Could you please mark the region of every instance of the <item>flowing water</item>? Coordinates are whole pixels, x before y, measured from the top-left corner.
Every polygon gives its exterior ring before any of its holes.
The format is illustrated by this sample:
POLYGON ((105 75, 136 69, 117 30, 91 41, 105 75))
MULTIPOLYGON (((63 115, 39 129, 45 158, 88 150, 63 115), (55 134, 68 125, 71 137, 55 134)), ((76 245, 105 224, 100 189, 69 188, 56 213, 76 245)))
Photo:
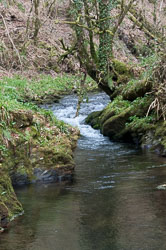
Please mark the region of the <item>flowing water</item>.
POLYGON ((137 149, 132 145, 128 145, 120 143, 111 142, 107 137, 103 137, 100 133, 84 123, 84 120, 87 114, 95 110, 101 110, 109 100, 104 94, 95 94, 89 97, 89 103, 82 104, 79 117, 75 118, 76 106, 77 100, 75 96, 68 96, 62 99, 60 104, 45 107, 53 110, 57 117, 67 122, 80 128, 81 134, 75 154, 75 158, 76 166, 74 180, 72 183, 32 185, 16 189, 17 196, 24 206, 25 214, 17 219, 11 226, 9 230, 0 236, 0 250, 75 250, 158 250, 166 250, 166 190, 159 190, 156 186, 166 183, 166 160, 155 155, 151 154, 146 154, 137 149))

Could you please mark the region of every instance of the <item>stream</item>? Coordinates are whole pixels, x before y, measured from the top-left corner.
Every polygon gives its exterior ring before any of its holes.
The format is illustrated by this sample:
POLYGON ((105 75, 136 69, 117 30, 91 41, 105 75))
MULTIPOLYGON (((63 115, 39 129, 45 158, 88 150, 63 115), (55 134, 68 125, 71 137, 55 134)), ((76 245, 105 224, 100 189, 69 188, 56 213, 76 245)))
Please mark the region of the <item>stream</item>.
POLYGON ((57 117, 74 126, 78 126, 80 130, 81 134, 75 153, 75 159, 76 165, 74 179, 71 183, 32 185, 16 188, 17 197, 23 205, 25 211, 24 215, 17 218, 10 227, 10 229, 0 236, 0 250, 93 250, 166 250, 166 190, 160 190, 156 188, 160 185, 166 183, 166 160, 153 154, 143 152, 132 145, 128 144, 112 142, 98 131, 85 124, 85 118, 90 112, 103 109, 109 101, 108 97, 103 93, 89 95, 89 102, 81 104, 81 109, 78 117, 74 118, 76 112, 77 98, 73 95, 64 97, 59 104, 50 105, 45 107, 52 110, 57 117))

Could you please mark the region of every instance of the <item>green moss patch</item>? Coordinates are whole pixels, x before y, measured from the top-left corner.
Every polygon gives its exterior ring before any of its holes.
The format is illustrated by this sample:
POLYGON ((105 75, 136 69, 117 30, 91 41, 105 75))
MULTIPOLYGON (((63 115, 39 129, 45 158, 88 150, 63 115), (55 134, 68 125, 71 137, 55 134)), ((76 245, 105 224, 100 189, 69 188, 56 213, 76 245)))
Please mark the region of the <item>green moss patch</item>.
POLYGON ((146 79, 142 80, 132 80, 130 81, 124 86, 122 91, 121 94, 124 100, 127 100, 132 101, 139 97, 144 97, 144 96, 147 92, 151 91, 152 85, 152 83, 151 82, 146 80, 146 79))
POLYGON ((122 96, 118 96, 111 102, 107 106, 102 112, 95 112, 89 115, 86 121, 94 127, 99 128, 104 135, 108 136, 112 139, 117 140, 124 140, 131 141, 134 136, 139 135, 144 133, 154 128, 154 118, 151 116, 146 118, 146 113, 151 102, 151 98, 147 96, 140 98, 142 97, 136 99, 132 102, 127 100, 124 100, 122 96))
MULTIPOLYGON (((19 201, 18 201, 12 186, 11 180, 6 170, 4 170, 4 167, 1 163, 0 165, 0 220, 2 219, 6 220, 6 224, 7 223, 15 216, 18 215, 23 212, 23 209, 19 201)), ((1 220, 0 224, 0 228, 4 226, 1 220)))

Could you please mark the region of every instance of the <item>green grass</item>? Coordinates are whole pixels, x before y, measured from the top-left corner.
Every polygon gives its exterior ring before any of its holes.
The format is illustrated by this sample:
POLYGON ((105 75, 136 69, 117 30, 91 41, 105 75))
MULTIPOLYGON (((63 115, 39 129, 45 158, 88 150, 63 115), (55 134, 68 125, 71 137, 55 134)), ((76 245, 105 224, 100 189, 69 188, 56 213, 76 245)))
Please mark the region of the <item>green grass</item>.
POLYGON ((139 65, 145 69, 142 74, 141 77, 141 79, 151 79, 153 74, 153 71, 158 62, 160 58, 158 54, 156 53, 152 53, 152 54, 146 57, 140 57, 140 63, 139 65))
MULTIPOLYGON (((68 75, 58 76, 55 78, 50 77, 52 76, 45 76, 41 75, 40 79, 36 80, 37 79, 28 80, 22 77, 18 76, 11 78, 4 77, 0 82, 0 99, 8 98, 13 99, 19 100, 19 101, 27 99, 29 100, 33 100, 41 98, 45 96, 50 96, 56 94, 60 94, 69 93, 73 90, 78 90, 80 87, 80 80, 78 76, 68 75)), ((93 80, 89 77, 87 77, 86 83, 85 85, 87 89, 87 91, 97 87, 93 80)))
MULTIPOLYGON (((8 131, 8 127, 12 127, 12 119, 10 116, 10 111, 24 110, 28 110, 36 114, 41 114, 45 116, 50 123, 55 125, 59 128, 62 133, 68 134, 69 126, 62 121, 57 120, 51 111, 45 110, 40 108, 31 101, 38 100, 40 104, 40 99, 44 98, 48 96, 52 96, 66 93, 70 93, 71 91, 76 90, 79 92, 80 86, 80 80, 78 76, 69 75, 57 76, 55 79, 50 76, 45 76, 41 75, 40 79, 36 80, 37 79, 28 80, 20 76, 16 76, 11 78, 4 77, 0 82, 0 115, 2 122, 4 121, 6 125, 5 127, 0 123, 2 131, 8 131)), ((86 82, 86 86, 88 90, 92 90, 96 86, 91 78, 87 78, 86 82)))
MULTIPOLYGON (((79 91, 80 87, 80 79, 78 76, 70 75, 64 75, 53 78, 50 76, 41 75, 40 79, 36 79, 28 80, 20 76, 16 76, 11 78, 4 77, 0 82, 0 106, 5 106, 9 109, 18 109, 23 107, 30 109, 36 109, 37 107, 30 102, 35 100, 39 100, 48 96, 64 94, 70 93, 74 90, 79 91)), ((85 85, 87 91, 92 90, 97 87, 93 80, 88 76, 85 85)))
MULTIPOLYGON (((59 128, 61 133, 65 133, 66 135, 70 135, 70 126, 66 124, 62 121, 59 121, 51 111, 39 108, 39 107, 31 101, 39 98, 39 100, 43 97, 51 95, 68 93, 76 89, 79 91, 80 84, 80 80, 78 76, 68 75, 61 76, 57 76, 55 79, 50 76, 42 76, 37 81, 36 79, 28 80, 22 77, 18 76, 11 78, 4 77, 0 82, 0 119, 1 117, 0 126, 0 133, 2 136, 6 135, 5 133, 11 134, 13 127, 12 111, 19 111, 17 112, 26 111, 31 111, 35 115, 43 115, 50 124, 59 128)), ((92 89, 95 83, 89 78, 87 78, 86 85, 88 89, 92 89)), ((0 140, 3 148, 0 150, 4 152, 4 156, 6 153, 6 145, 3 145, 2 140, 0 140)), ((40 127, 40 124, 33 124, 38 127, 36 128, 40 127)))

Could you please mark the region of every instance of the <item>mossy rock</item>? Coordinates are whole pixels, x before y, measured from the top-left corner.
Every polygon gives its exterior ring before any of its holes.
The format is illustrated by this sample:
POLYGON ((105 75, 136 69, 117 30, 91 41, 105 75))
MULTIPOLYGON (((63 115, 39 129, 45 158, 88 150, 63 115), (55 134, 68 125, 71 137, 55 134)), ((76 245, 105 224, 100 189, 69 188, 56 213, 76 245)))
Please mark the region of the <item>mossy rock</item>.
POLYGON ((113 67, 116 72, 121 75, 126 75, 130 74, 130 67, 126 64, 116 59, 113 59, 112 62, 113 67))
POLYGON ((131 111, 129 107, 128 109, 124 110, 124 111, 117 115, 112 116, 112 117, 105 121, 101 127, 101 131, 103 134, 104 135, 114 139, 115 138, 117 133, 118 133, 123 129, 125 128, 125 125, 129 118, 131 114, 131 111))
POLYGON ((141 134, 151 129, 153 127, 147 122, 148 118, 144 120, 141 120, 146 114, 149 106, 151 102, 151 98, 150 97, 138 98, 133 102, 128 101, 123 99, 120 96, 116 98, 110 103, 107 106, 103 111, 98 114, 99 113, 92 113, 92 114, 88 116, 88 119, 94 127, 97 118, 97 124, 99 125, 101 132, 105 135, 110 137, 111 139, 118 140, 132 141, 132 139, 137 142, 136 137, 136 133, 140 139, 141 134), (139 121, 138 126, 135 126, 135 124, 131 122, 133 121, 131 120, 135 118, 139 121))
POLYGON ((89 115, 88 116, 85 121, 86 121, 86 123, 90 125, 95 129, 99 129, 100 127, 99 120, 101 119, 99 118, 102 112, 103 111, 96 111, 94 112, 93 112, 89 115))
MULTIPOLYGON (((78 130, 66 125, 47 115, 43 115, 40 113, 27 110, 17 110, 13 111, 10 111, 10 122, 6 123, 7 129, 12 140, 9 139, 8 144, 6 149, 7 153, 5 156, 1 155, 1 161, 5 162, 6 169, 12 180, 13 185, 23 185, 37 181, 36 177, 33 170, 37 167, 42 169, 42 171, 53 170, 58 169, 57 174, 57 178, 61 171, 62 173, 62 168, 64 168, 63 172, 63 176, 65 176, 65 169, 67 169, 66 174, 73 174, 73 170, 75 165, 73 159, 73 151, 76 146, 76 144, 79 134, 78 130)), ((1 126, 0 135, 0 139, 4 140, 3 139, 3 129, 1 126)), ((59 180, 55 177, 55 181, 59 180)), ((0 142, 3 144, 3 141, 0 142)))
POLYGON ((14 126, 16 128, 21 128, 29 126, 31 126, 33 122, 33 114, 32 112, 28 110, 29 111, 23 110, 17 110, 15 111, 11 111, 10 114, 12 117, 13 122, 15 123, 14 126))
POLYGON ((146 80, 147 79, 142 80, 134 80, 134 81, 132 80, 128 82, 129 83, 124 86, 122 92, 121 90, 121 94, 124 100, 127 100, 132 101, 138 98, 139 97, 144 97, 145 94, 151 91, 152 85, 152 83, 151 82, 146 80))
MULTIPOLYGON (((43 94, 43 96, 38 96, 34 98, 33 98, 30 100, 29 96, 27 99, 27 101, 31 101, 34 103, 38 105, 47 104, 58 103, 61 97, 58 93, 54 93, 50 94, 43 94)), ((63 94, 62 92, 61 94, 63 94)))
POLYGON ((160 143, 162 147, 161 146, 162 151, 162 155, 165 156, 166 156, 166 121, 158 121, 160 122, 156 123, 155 132, 155 137, 160 143))
POLYGON ((160 136, 164 138, 165 136, 166 138, 166 121, 158 121, 160 122, 156 123, 156 127, 155 136, 160 136))
POLYGON ((116 115, 121 113, 123 111, 130 106, 130 102, 126 101, 123 100, 121 96, 119 96, 119 97, 115 99, 107 105, 103 111, 102 112, 100 116, 100 123, 101 125, 110 118, 116 115))
POLYGON ((158 155, 166 157, 166 121, 157 121, 149 131, 147 130, 142 137, 141 145, 143 149, 149 150, 157 153, 158 155))
MULTIPOLYGON (((19 201, 18 201, 12 186, 11 180, 6 170, 3 170, 1 169, 5 167, 1 165, 0 166, 0 205, 0 219, 5 218, 6 218, 7 221, 10 221, 14 216, 18 215, 23 212, 23 209, 19 201)), ((5 226, 3 224, 2 226, 0 222, 0 227, 1 227, 5 226)))
POLYGON ((15 186, 15 185, 19 186, 24 185, 31 183, 32 179, 34 178, 33 173, 32 164, 27 165, 26 160, 26 158, 24 163, 24 160, 21 164, 18 160, 19 164, 16 169, 13 169, 13 171, 10 171, 10 175, 12 182, 13 185, 15 186))
POLYGON ((116 87, 115 91, 114 91, 110 97, 112 98, 110 99, 114 99, 120 95, 122 96, 124 100, 133 101, 139 97, 143 97, 148 93, 151 91, 152 87, 152 82, 145 79, 141 80, 133 79, 135 80, 131 80, 126 83, 123 82, 123 83, 116 87))
POLYGON ((112 67, 111 65, 112 69, 111 78, 114 83, 115 81, 115 85, 116 87, 120 85, 120 84, 127 83, 131 78, 132 76, 133 78, 133 72, 132 74, 131 68, 130 66, 116 59, 113 59, 112 62, 112 67))

